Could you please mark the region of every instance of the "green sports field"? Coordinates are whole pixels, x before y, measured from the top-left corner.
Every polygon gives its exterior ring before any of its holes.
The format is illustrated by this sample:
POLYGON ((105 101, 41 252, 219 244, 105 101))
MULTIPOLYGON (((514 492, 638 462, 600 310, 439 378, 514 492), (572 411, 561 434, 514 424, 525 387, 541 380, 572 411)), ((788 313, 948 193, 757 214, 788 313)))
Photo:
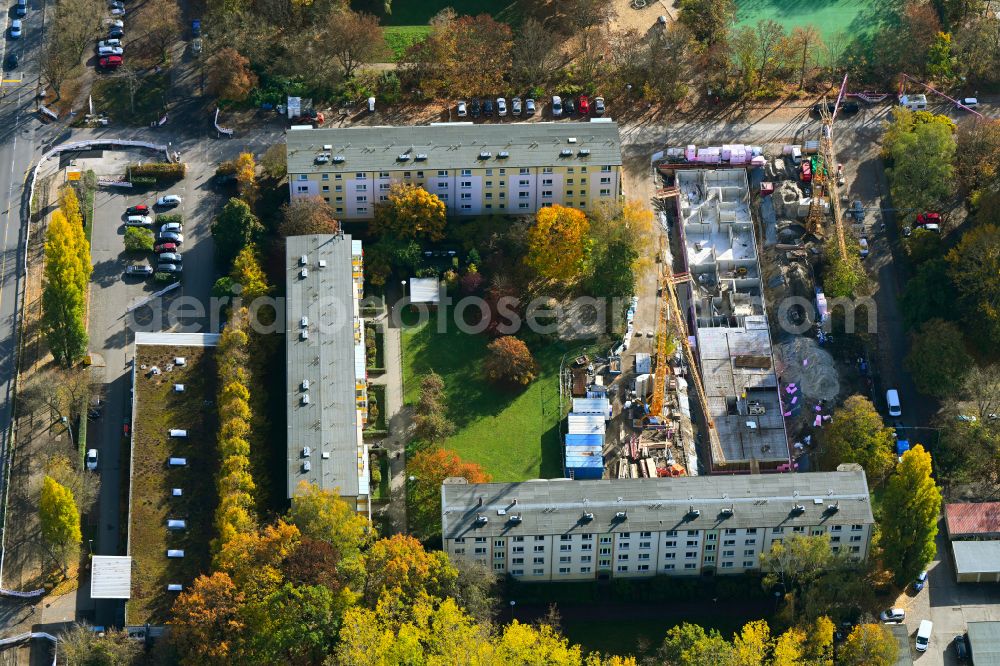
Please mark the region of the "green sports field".
POLYGON ((880 0, 735 0, 738 7, 737 19, 738 25, 752 25, 761 20, 773 20, 783 25, 789 31, 799 26, 813 25, 818 29, 824 41, 829 45, 845 44, 857 36, 870 32, 884 20, 891 3, 880 0))

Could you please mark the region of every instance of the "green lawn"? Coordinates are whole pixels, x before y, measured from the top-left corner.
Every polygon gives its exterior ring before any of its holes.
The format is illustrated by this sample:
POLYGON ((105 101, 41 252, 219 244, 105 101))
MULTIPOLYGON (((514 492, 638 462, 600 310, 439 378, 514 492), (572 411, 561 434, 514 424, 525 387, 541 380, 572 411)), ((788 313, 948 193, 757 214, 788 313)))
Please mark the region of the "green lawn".
POLYGON ((424 40, 430 34, 430 27, 426 25, 411 25, 407 26, 387 26, 382 30, 387 43, 392 53, 391 61, 395 62, 399 60, 408 48, 413 44, 424 40))
POLYGON ((458 432, 444 443, 445 447, 454 450, 464 459, 479 463, 498 481, 518 481, 526 479, 560 477, 562 470, 558 425, 560 418, 558 376, 559 363, 564 350, 560 344, 551 344, 533 351, 541 369, 540 376, 526 389, 514 391, 500 389, 485 381, 481 374, 481 365, 489 339, 484 335, 471 335, 455 330, 437 334, 436 318, 429 323, 404 330, 402 339, 405 393, 406 404, 416 403, 421 377, 432 369, 442 376, 446 386, 448 415, 456 424, 458 432))
POLYGON ((861 34, 873 31, 889 9, 879 0, 820 0, 816 2, 808 2, 804 0, 736 0, 738 25, 752 25, 761 20, 773 20, 781 24, 789 31, 798 26, 814 25, 829 46, 839 40, 847 41, 861 34))
POLYGON ((384 14, 382 0, 351 0, 351 7, 356 10, 369 12, 378 15, 382 24, 388 26, 405 26, 426 25, 434 16, 447 7, 451 7, 460 15, 469 15, 490 14, 501 20, 509 20, 516 12, 517 0, 462 0, 458 2, 454 0, 393 0, 390 14, 384 14))

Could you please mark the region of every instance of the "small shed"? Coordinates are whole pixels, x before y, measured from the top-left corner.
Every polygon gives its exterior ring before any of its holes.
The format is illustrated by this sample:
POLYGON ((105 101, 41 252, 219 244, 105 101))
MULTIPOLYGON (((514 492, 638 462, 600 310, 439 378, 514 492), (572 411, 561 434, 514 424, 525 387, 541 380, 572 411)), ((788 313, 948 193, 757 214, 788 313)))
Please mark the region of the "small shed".
POLYGON ((973 666, 982 666, 1000 664, 1000 621, 976 621, 967 623, 968 640, 973 666))
POLYGON ((952 541, 952 547, 955 565, 956 582, 963 583, 1000 582, 1000 541, 952 541))
POLYGON ((945 524, 949 539, 979 539, 1000 540, 1000 502, 980 502, 976 503, 950 503, 945 505, 945 524))
POLYGON ((414 304, 425 304, 438 305, 440 298, 439 281, 435 278, 424 278, 412 277, 409 281, 410 290, 409 301, 414 304))
POLYGON ((606 427, 604 417, 601 415, 569 413, 568 422, 567 433, 572 434, 593 434, 604 435, 606 427))
POLYGON ((609 420, 612 414, 610 401, 606 398, 573 398, 572 403, 572 412, 578 414, 599 414, 604 416, 605 420, 609 420))
POLYGON ((107 556, 93 555, 92 560, 92 567, 90 595, 92 599, 130 599, 132 558, 128 556, 107 556))

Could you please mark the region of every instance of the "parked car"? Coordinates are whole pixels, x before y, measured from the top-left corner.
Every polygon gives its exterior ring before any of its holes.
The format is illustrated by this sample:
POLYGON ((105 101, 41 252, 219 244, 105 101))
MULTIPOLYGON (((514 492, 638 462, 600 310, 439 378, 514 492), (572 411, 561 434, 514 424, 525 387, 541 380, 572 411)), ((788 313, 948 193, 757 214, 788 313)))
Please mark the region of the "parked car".
POLYGON ((578 102, 578 107, 580 115, 585 116, 589 115, 590 111, 589 98, 585 95, 580 95, 578 102))
MULTIPOLYGON (((962 106, 973 109, 977 107, 979 103, 977 98, 972 97, 961 98, 960 102, 962 106)), ((957 106, 956 106, 956 108, 962 108, 957 106)))
POLYGON ((869 246, 868 242, 866 238, 860 238, 858 242, 859 242, 859 254, 862 259, 866 258, 869 254, 869 246))
POLYGON ((98 465, 98 453, 97 449, 88 449, 86 456, 86 467, 88 470, 95 471, 98 465))
POLYGON ((915 649, 919 652, 926 652, 929 646, 929 642, 932 636, 933 624, 931 620, 921 620, 915 639, 915 649))
POLYGON ((158 262, 163 263, 171 263, 180 265, 182 262, 182 258, 181 254, 174 252, 166 252, 164 253, 160 253, 158 258, 158 262))
POLYGON ((457 101, 457 116, 463 118, 468 115, 467 105, 465 101, 457 101))
POLYGON ((522 105, 522 101, 520 97, 514 97, 511 101, 511 114, 514 116, 521 116, 523 109, 522 105))
POLYGON ((126 222, 126 226, 146 226, 151 225, 153 221, 151 217, 146 215, 132 215, 127 217, 126 222))
POLYGON ((126 267, 126 275, 139 275, 144 276, 153 274, 153 270, 151 266, 144 264, 134 264, 126 267))
POLYGON ((479 118, 481 115, 481 101, 477 98, 472 100, 470 107, 470 113, 472 118, 479 118))
POLYGON ((879 617, 882 622, 901 623, 905 621, 905 610, 901 608, 891 608, 881 612, 879 617))
POLYGON ((927 571, 922 571, 917 577, 914 582, 913 587, 916 592, 920 591, 925 588, 927 577, 927 571))
MULTIPOLYGON (((831 114, 834 112, 836 106, 834 102, 826 102, 825 105, 826 111, 831 114)), ((824 104, 822 103, 818 103, 813 106, 813 112, 818 115, 822 112, 824 104)))
POLYGON ((605 101, 603 97, 596 97, 594 100, 594 114, 598 116, 602 116, 605 112, 605 101))
POLYGON ((124 31, 122 27, 113 26, 109 28, 107 37, 110 39, 122 39, 124 36, 124 31))
POLYGON ((16 68, 19 63, 19 59, 15 52, 9 51, 6 56, 4 60, 4 70, 12 70, 16 68))
POLYGON ((13 39, 19 39, 22 35, 22 29, 23 27, 21 19, 16 19, 11 22, 10 33, 10 37, 13 39))
POLYGON ((941 226, 941 217, 939 213, 930 212, 927 212, 916 215, 915 226, 925 229, 929 231, 940 232, 941 226))
POLYGON ((180 246, 183 242, 183 235, 175 232, 161 232, 157 239, 157 243, 173 243, 180 246))
POLYGON ((956 415, 956 420, 963 422, 970 423, 974 423, 978 421, 978 418, 974 415, 962 414, 956 415))
POLYGON ((124 24, 123 20, 119 19, 109 19, 104 22, 112 29, 116 28, 120 29, 124 29, 124 24))
POLYGON ((17 17, 22 17, 26 16, 27 12, 27 0, 17 0, 15 9, 15 13, 17 17))
POLYGON ((856 223, 861 224, 865 221, 865 210, 861 200, 853 200, 849 214, 855 219, 856 223))
MULTIPOLYGON (((893 417, 897 417, 901 416, 901 405, 899 395, 897 389, 888 389, 886 392, 886 401, 889 415, 893 417)), ((919 588, 915 584, 915 588, 919 591, 923 586, 922 581, 919 588)), ((926 571, 920 575, 926 578, 926 571)))
POLYGON ((178 244, 171 242, 164 242, 154 246, 154 252, 158 253, 175 252, 178 248, 178 244))
POLYGON ((567 97, 564 101, 564 111, 567 116, 571 116, 575 114, 576 110, 574 101, 571 97, 567 97))
POLYGON ((150 212, 150 208, 148 205, 140 204, 138 205, 132 206, 126 209, 126 215, 148 215, 150 212))
POLYGON ((98 49, 105 47, 121 47, 122 45, 121 40, 117 38, 109 38, 104 40, 99 41, 97 45, 98 49))
POLYGON ((492 117, 494 114, 494 102, 490 99, 486 99, 483 103, 483 115, 486 117, 492 117))
POLYGON ((99 59, 99 66, 104 69, 116 69, 123 64, 123 58, 119 55, 110 55, 99 59))
POLYGON ((552 96, 552 117, 561 117, 563 112, 563 107, 561 97, 557 96, 552 96))
POLYGON ((110 13, 114 16, 122 17, 126 14, 124 7, 116 7, 111 8, 110 13))
POLYGON ((162 263, 158 263, 156 271, 163 273, 170 273, 177 274, 182 272, 182 268, 180 265, 172 263, 162 263))
POLYGON ((534 115, 536 111, 535 100, 529 97, 525 102, 525 114, 530 117, 534 115))
POLYGON ((180 233, 183 231, 182 224, 178 222, 172 222, 161 225, 160 232, 171 232, 180 233))
POLYGON ((123 47, 98 47, 97 52, 99 56, 123 56, 123 47))
POLYGON ((173 194, 168 194, 157 199, 155 206, 163 208, 172 208, 182 204, 182 199, 180 196, 173 194))
POLYGON ((499 117, 505 117, 507 114, 507 107, 505 98, 501 97, 496 98, 497 113, 499 117))
POLYGON ((957 659, 960 661, 964 661, 968 658, 969 652, 966 635, 960 634, 954 638, 953 642, 957 659))

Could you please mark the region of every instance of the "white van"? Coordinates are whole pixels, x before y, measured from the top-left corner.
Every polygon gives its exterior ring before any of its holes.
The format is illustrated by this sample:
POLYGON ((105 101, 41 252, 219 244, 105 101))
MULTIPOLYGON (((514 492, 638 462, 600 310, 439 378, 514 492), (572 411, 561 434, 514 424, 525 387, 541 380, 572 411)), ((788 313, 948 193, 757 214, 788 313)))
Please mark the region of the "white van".
POLYGON ((927 110, 927 99, 925 94, 916 94, 914 95, 903 95, 899 97, 899 104, 904 107, 912 111, 927 110))
POLYGON ((922 620, 917 631, 915 642, 915 647, 918 652, 924 652, 928 649, 929 641, 931 637, 933 627, 933 623, 929 620, 922 620))
POLYGON ((895 389, 889 389, 886 393, 886 399, 889 415, 893 417, 897 417, 901 416, 901 404, 899 398, 898 391, 895 389))

